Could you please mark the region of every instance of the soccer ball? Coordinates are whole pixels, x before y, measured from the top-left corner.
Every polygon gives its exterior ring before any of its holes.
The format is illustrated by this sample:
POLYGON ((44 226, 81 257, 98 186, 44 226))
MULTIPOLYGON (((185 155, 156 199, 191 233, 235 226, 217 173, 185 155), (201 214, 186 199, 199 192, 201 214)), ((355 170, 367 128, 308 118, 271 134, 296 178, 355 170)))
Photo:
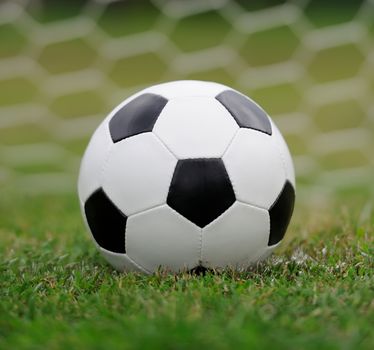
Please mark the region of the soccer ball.
POLYGON ((226 268, 242 269, 269 256, 283 238, 293 211, 295 196, 295 183, 293 163, 287 146, 277 127, 261 107, 244 95, 228 87, 217 83, 196 81, 177 81, 150 87, 128 98, 112 111, 94 133, 83 158, 80 171, 78 190, 83 216, 98 248, 109 263, 119 270, 151 273, 162 267, 171 271, 189 270, 196 268, 226 268))

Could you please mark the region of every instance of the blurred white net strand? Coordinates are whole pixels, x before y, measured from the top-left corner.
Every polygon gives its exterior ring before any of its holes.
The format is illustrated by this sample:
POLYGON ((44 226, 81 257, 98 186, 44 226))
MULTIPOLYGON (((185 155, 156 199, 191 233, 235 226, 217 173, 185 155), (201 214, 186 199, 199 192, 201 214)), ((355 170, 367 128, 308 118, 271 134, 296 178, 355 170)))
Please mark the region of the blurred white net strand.
POLYGON ((164 65, 164 72, 155 80, 166 81, 213 69, 222 69, 232 76, 235 88, 249 91, 273 86, 279 84, 291 84, 302 96, 301 104, 294 112, 271 115, 287 139, 295 135, 305 141, 306 149, 293 155, 298 177, 313 178, 305 185, 298 186, 301 196, 324 196, 346 186, 362 185, 371 188, 374 164, 372 154, 374 147, 373 137, 374 113, 373 85, 374 77, 374 55, 373 42, 368 29, 368 23, 374 11, 374 0, 364 0, 352 21, 316 29, 305 16, 303 10, 309 1, 289 1, 284 4, 248 13, 237 2, 224 0, 198 1, 178 1, 154 0, 153 4, 161 13, 149 31, 117 37, 109 36, 98 24, 98 20, 112 1, 108 0, 91 1, 84 5, 79 16, 46 24, 38 22, 26 10, 29 1, 6 1, 0 4, 0 25, 10 23, 27 37, 27 46, 16 55, 0 59, 0 81, 16 78, 26 79, 38 87, 39 93, 38 98, 25 102, 0 107, 0 131, 6 132, 18 127, 35 125, 48 133, 50 138, 24 144, 21 139, 13 145, 0 145, 0 185, 28 192, 39 193, 72 192, 75 188, 80 155, 67 149, 65 143, 87 139, 105 115, 101 113, 65 119, 53 112, 50 107, 51 101, 61 96, 94 89, 102 98, 109 110, 131 93, 142 88, 145 84, 121 87, 110 76, 113 66, 120 60, 151 52, 164 65), (215 9, 231 26, 218 45, 191 52, 184 52, 170 39, 170 35, 182 18, 215 9), (241 56, 240 51, 248 35, 283 25, 288 26, 301 42, 289 58, 277 63, 260 66, 249 65, 241 56), (319 52, 345 44, 352 45, 361 52, 364 58, 356 73, 347 78, 324 82, 317 82, 310 77, 306 68, 319 52), (52 74, 37 61, 47 46, 80 38, 96 54, 94 63, 72 71, 56 74, 52 74), (347 99, 356 103, 365 116, 355 127, 324 131, 316 123, 313 117, 321 106, 343 102, 347 99), (327 170, 320 160, 338 153, 344 158, 345 153, 358 154, 366 160, 357 165, 348 165, 327 170), (19 167, 40 164, 47 169, 26 174, 15 170, 19 167), (62 165, 61 171, 49 171, 47 166, 62 165))

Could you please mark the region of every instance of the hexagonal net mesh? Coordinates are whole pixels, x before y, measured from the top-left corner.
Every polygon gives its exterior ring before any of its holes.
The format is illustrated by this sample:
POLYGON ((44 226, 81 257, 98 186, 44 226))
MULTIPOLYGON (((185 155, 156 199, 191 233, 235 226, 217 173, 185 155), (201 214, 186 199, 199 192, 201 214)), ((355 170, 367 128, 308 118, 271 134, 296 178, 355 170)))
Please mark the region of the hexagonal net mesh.
POLYGON ((0 8, 0 185, 17 190, 36 193, 74 191, 80 158, 90 135, 98 124, 113 107, 128 95, 150 84, 179 79, 213 80, 229 85, 247 94, 260 103, 274 119, 284 134, 294 157, 300 192, 309 195, 313 193, 332 193, 344 189, 372 189, 374 109, 373 102, 374 80, 374 45, 374 2, 370 0, 345 2, 337 1, 294 1, 274 0, 264 1, 226 0, 82 1, 25 1, 2 1, 0 8))

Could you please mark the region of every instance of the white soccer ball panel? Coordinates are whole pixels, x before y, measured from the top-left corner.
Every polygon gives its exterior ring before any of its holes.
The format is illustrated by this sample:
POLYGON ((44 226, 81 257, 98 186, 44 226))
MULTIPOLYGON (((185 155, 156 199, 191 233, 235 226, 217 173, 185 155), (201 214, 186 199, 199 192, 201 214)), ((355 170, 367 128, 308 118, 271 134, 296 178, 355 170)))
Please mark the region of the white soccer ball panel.
POLYGON ((223 160, 232 183, 236 196, 237 200, 249 204, 262 208, 269 209, 280 193, 284 185, 286 178, 284 166, 277 146, 271 136, 255 130, 242 128, 238 132, 223 157, 223 160))
POLYGON ((264 261, 271 256, 271 255, 274 251, 280 244, 279 242, 278 244, 270 246, 265 247, 265 248, 263 251, 259 252, 259 254, 255 257, 253 261, 254 263, 258 263, 264 261))
POLYGON ((221 267, 230 266, 234 268, 241 268, 249 266, 252 261, 255 261, 256 256, 263 252, 267 246, 270 228, 270 220, 267 210, 254 207, 247 204, 237 202, 218 218, 202 230, 202 264, 206 267, 221 267))
POLYGON ((160 265, 174 271, 178 271, 186 269, 191 269, 198 265, 200 257, 201 231, 198 227, 186 219, 166 205, 164 205, 129 217, 127 222, 126 237, 126 250, 131 259, 141 266, 150 271, 154 271, 158 269, 160 265))
POLYGON ((294 188, 295 189, 296 188, 295 175, 294 165, 292 159, 289 149, 283 137, 278 128, 272 120, 271 122, 273 133, 272 137, 273 137, 279 148, 280 153, 285 166, 286 174, 287 179, 290 181, 294 188))
POLYGON ((189 80, 180 80, 182 81, 177 81, 165 83, 153 86, 149 88, 144 89, 141 93, 151 93, 160 95, 168 99, 172 99, 176 98, 192 96, 214 97, 223 91, 232 89, 224 85, 212 82, 199 81, 189 80))
POLYGON ((169 187, 177 160, 153 133, 145 133, 128 138, 115 144, 112 149, 103 173, 103 189, 115 205, 127 216, 150 208, 159 205, 166 203, 169 187))
POLYGON ((170 100, 161 113, 157 121, 153 130, 167 146, 179 159, 192 158, 217 158, 222 156, 239 127, 227 110, 214 98, 200 97, 186 97, 170 100))
POLYGON ((123 254, 111 252, 101 247, 100 246, 99 250, 103 257, 117 270, 121 272, 140 272, 144 273, 149 274, 150 272, 133 262, 127 255, 128 254, 123 254))
POLYGON ((102 174, 102 170, 109 153, 110 149, 113 144, 110 136, 107 122, 105 120, 97 129, 93 135, 86 150, 81 163, 78 184, 78 190, 79 196, 82 202, 85 202, 90 195, 101 186, 102 174))

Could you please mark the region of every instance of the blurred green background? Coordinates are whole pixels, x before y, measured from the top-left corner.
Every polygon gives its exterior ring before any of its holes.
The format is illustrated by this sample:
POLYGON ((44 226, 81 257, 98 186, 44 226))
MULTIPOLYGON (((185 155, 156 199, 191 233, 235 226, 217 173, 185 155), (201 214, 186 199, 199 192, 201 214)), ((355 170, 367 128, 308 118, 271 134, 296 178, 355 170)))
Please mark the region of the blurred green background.
POLYGON ((229 85, 245 93, 261 104, 273 118, 283 132, 295 160, 299 198, 316 201, 341 192, 373 197, 374 105, 374 2, 370 0, 340 1, 286 1, 278 0, 256 1, 235 0, 187 1, 179 0, 129 1, 50 1, 17 0, 0 2, 0 187, 7 193, 74 193, 80 160, 90 136, 99 123, 114 106, 134 92, 151 84, 180 79, 211 80, 229 85))

